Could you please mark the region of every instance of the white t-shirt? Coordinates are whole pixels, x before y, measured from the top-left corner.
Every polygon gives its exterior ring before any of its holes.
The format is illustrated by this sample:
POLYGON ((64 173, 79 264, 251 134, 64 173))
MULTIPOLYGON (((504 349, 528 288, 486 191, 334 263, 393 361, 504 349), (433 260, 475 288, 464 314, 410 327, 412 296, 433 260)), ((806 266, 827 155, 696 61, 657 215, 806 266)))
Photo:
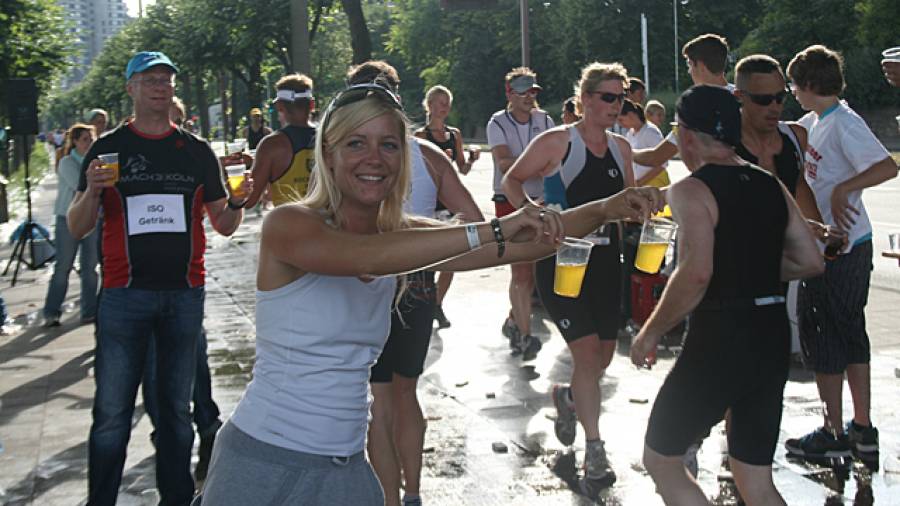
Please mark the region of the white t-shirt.
MULTIPOLYGON (((633 149, 651 148, 656 146, 659 142, 663 140, 663 135, 657 126, 651 122, 647 121, 641 129, 636 132, 631 128, 624 136, 633 149)), ((635 181, 639 180, 650 171, 652 167, 634 163, 633 166, 634 177, 635 181)), ((663 167, 667 167, 668 162, 664 162, 663 167)))
MULTIPOLYGON (((678 146, 677 141, 674 129, 669 132, 665 139, 669 143, 676 147, 678 146)), ((737 87, 732 83, 728 83, 724 86, 718 86, 727 90, 733 94, 737 87)), ((677 112, 674 119, 677 124, 678 119, 677 112)))
MULTIPOLYGON (((553 121, 546 112, 538 109, 532 109, 528 123, 519 123, 508 110, 502 110, 493 114, 487 125, 487 140, 491 149, 497 146, 506 145, 513 156, 517 157, 521 155, 530 142, 541 133, 555 126, 553 121)), ((532 198, 541 198, 543 191, 543 178, 539 175, 527 180, 523 186, 523 190, 532 198)), ((503 195, 501 184, 503 174, 494 161, 494 183, 493 188, 495 194, 503 195)))
MULTIPOLYGON (((805 179, 814 193, 818 207, 826 224, 835 225, 831 210, 831 196, 835 186, 865 171, 875 164, 890 156, 888 152, 868 127, 864 120, 845 103, 841 102, 820 117, 815 117, 809 130, 807 150, 805 157, 805 179)), ((862 191, 858 190, 848 193, 849 204, 860 211, 855 223, 849 231, 849 251, 854 244, 871 236, 871 225, 861 198, 862 191)))

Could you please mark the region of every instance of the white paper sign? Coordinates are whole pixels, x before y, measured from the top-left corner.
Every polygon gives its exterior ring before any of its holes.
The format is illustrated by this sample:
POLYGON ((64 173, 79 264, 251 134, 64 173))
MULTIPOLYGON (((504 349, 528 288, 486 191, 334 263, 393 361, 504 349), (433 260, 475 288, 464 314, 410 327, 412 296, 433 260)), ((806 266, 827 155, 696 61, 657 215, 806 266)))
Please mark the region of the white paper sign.
POLYGON ((186 232, 186 225, 184 215, 184 196, 167 194, 146 194, 144 195, 130 196, 126 198, 128 211, 128 235, 137 235, 149 233, 181 233, 186 232))

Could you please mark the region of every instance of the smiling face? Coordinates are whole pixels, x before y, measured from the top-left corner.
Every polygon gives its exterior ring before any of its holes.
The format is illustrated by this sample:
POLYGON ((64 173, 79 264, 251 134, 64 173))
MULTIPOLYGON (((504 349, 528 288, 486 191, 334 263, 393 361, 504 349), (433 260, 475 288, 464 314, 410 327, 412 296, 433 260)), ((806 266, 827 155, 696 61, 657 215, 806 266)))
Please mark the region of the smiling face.
POLYGON ((342 195, 342 207, 350 206, 377 209, 384 200, 389 196, 396 186, 405 147, 403 130, 398 127, 397 119, 388 112, 375 117, 353 130, 325 155, 325 160, 333 176, 335 185, 342 195))
POLYGON ((143 114, 162 115, 167 118, 173 101, 175 85, 174 79, 175 75, 171 68, 164 65, 157 65, 145 71, 135 75, 128 81, 126 88, 133 101, 136 114, 139 116, 143 114))

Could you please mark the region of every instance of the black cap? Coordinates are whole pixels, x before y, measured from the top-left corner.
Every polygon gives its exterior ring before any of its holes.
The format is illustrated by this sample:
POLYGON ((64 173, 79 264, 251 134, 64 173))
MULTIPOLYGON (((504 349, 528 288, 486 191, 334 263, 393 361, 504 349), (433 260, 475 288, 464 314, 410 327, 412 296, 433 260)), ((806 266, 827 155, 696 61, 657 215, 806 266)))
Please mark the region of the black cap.
POLYGON ((688 128, 710 135, 715 139, 736 148, 741 142, 741 123, 740 104, 731 92, 722 87, 707 85, 698 85, 690 88, 683 93, 677 102, 676 107, 678 120, 688 128))

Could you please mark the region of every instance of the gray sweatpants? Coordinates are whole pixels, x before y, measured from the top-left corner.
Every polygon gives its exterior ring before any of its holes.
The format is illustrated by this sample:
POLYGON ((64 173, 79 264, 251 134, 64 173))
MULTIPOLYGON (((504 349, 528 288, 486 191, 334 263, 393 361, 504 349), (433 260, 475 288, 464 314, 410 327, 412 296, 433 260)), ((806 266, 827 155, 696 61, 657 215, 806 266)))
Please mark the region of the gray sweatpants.
POLYGON ((262 442, 248 435, 229 422, 218 433, 212 455, 209 472, 201 494, 191 505, 220 506, 243 506, 251 504, 263 506, 288 505, 340 505, 383 506, 384 500, 382 488, 363 452, 344 458, 328 457, 289 450, 262 442))

